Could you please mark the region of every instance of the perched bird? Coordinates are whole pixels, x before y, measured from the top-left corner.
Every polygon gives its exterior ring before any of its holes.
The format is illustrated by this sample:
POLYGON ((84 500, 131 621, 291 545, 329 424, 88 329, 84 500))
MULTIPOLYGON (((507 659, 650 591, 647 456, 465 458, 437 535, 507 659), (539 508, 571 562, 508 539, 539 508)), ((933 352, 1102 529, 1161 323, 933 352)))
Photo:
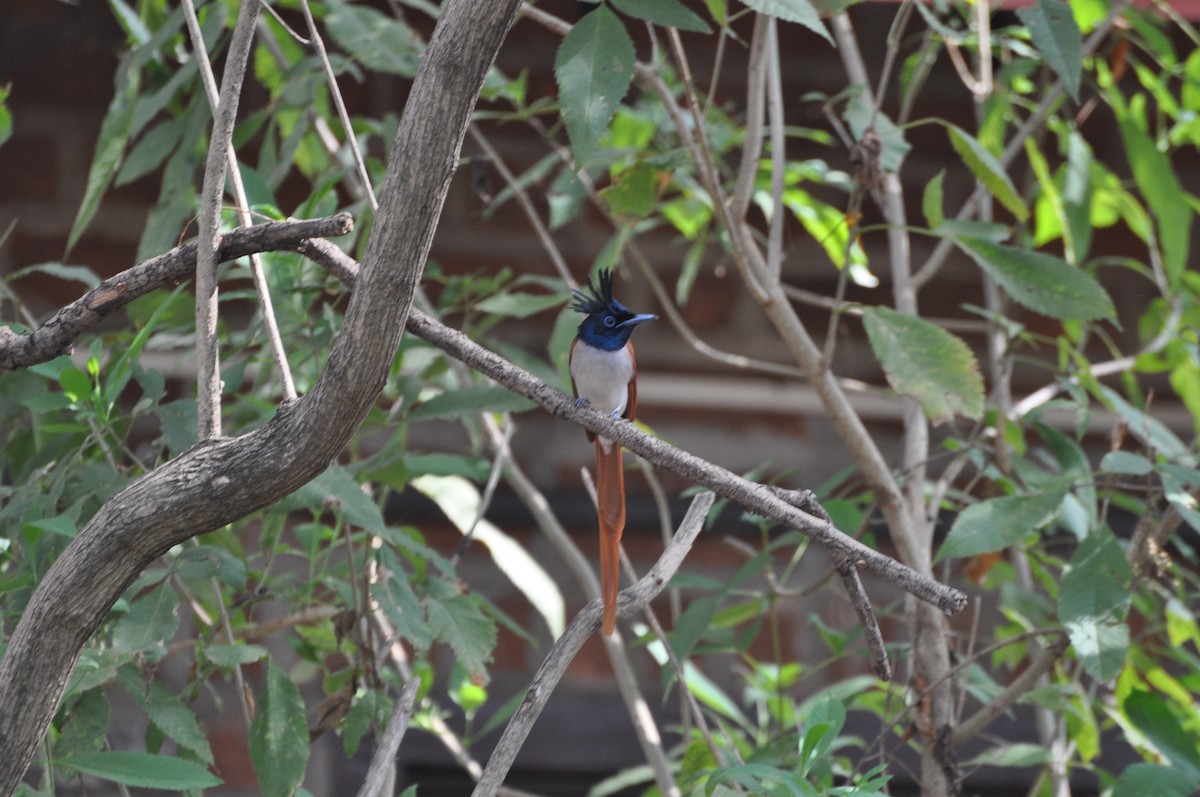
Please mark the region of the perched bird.
MULTIPOLYGON (((612 271, 600 270, 598 288, 589 276, 586 291, 576 290, 573 309, 586 315, 570 348, 569 367, 577 405, 589 405, 614 419, 623 418, 634 420, 636 412, 636 359, 629 339, 635 325, 658 318, 652 314, 634 314, 612 296, 612 271)), ((587 439, 596 445, 596 482, 600 538, 601 582, 604 605, 603 633, 610 636, 615 624, 619 563, 619 544, 625 522, 625 500, 621 448, 614 442, 587 431, 587 439)))

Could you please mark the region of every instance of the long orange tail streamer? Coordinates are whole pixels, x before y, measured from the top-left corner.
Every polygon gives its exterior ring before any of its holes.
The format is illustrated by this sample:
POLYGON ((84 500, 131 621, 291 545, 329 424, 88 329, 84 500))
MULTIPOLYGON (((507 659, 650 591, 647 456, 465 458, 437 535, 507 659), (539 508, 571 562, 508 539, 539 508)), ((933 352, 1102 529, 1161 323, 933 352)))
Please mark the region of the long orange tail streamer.
POLYGON ((604 607, 603 622, 603 633, 610 636, 615 628, 617 594, 619 584, 620 542, 625 524, 625 494, 622 463, 621 447, 614 443, 608 443, 610 450, 606 452, 602 440, 597 437, 595 441, 597 493, 600 539, 600 562, 602 593, 604 607))

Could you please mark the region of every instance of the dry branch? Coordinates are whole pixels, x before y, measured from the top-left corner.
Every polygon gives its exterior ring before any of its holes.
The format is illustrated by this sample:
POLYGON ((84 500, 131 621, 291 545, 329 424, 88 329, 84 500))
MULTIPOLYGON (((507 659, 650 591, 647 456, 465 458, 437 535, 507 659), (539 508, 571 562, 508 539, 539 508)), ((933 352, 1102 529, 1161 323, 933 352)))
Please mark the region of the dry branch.
MULTIPOLYGON (((60 310, 33 332, 22 335, 0 326, 0 371, 9 371, 47 361, 69 352, 78 337, 96 326, 103 318, 140 297, 165 286, 192 279, 195 275, 198 244, 192 242, 145 261, 104 281, 74 302, 60 310)), ((270 251, 296 251, 309 238, 337 237, 348 233, 354 229, 354 218, 348 213, 341 213, 334 216, 320 219, 271 222, 231 231, 221 237, 217 254, 219 262, 226 262, 254 253, 270 251)))

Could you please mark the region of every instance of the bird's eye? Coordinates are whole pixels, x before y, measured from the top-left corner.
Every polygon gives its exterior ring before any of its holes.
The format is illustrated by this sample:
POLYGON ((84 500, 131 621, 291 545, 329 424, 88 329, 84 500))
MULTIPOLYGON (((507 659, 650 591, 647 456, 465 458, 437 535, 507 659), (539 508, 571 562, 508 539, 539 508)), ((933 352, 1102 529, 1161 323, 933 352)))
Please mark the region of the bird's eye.
POLYGON ((616 320, 614 316, 610 315, 605 315, 603 322, 606 327, 611 328, 616 325, 616 320))

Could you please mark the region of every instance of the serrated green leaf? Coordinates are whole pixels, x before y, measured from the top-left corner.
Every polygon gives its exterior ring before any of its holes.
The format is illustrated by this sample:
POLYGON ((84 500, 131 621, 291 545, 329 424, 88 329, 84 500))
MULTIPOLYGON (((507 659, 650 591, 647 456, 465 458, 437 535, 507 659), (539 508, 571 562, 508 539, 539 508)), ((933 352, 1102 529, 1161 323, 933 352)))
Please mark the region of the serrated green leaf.
POLYGON ((117 67, 114 94, 101 126, 82 201, 68 236, 67 252, 73 248, 93 217, 105 192, 118 168, 132 128, 133 114, 140 84, 140 71, 131 67, 127 55, 117 67))
POLYGON ((178 612, 179 598, 175 591, 164 584, 131 603, 128 612, 117 621, 113 630, 113 644, 117 649, 127 653, 140 654, 152 663, 159 661, 166 653, 168 644, 172 641, 178 628, 179 620, 178 612))
MULTIPOLYGON (((71 757, 59 762, 92 776, 134 787, 162 789, 178 792, 215 787, 224 782, 198 763, 173 757, 128 751, 105 751, 71 757)), ((304 748, 308 750, 306 738, 304 748)))
POLYGON ((978 238, 962 237, 954 241, 1017 302, 1037 312, 1054 318, 1090 320, 1115 317, 1115 308, 1109 295, 1092 276, 1056 257, 1044 253, 1004 246, 978 238))
POLYGON ((554 69, 559 92, 560 111, 569 135, 576 168, 583 167, 606 130, 620 102, 627 92, 634 72, 636 54, 633 43, 620 19, 605 5, 600 5, 577 22, 561 42, 556 55, 554 69))
POLYGON ((497 386, 481 386, 447 391, 428 400, 417 406, 410 415, 410 419, 414 421, 448 417, 485 412, 520 412, 535 408, 535 403, 505 388, 497 386))
POLYGON ((346 469, 336 464, 295 492, 293 498, 314 509, 335 505, 341 512, 346 521, 357 527, 376 533, 381 533, 386 525, 379 508, 373 499, 364 492, 362 487, 346 469))
POLYGON ((802 25, 825 38, 832 45, 833 40, 813 5, 807 0, 741 0, 745 5, 760 13, 802 25))
POLYGON ((1156 693, 1141 689, 1133 689, 1121 704, 1121 708, 1132 724, 1173 764, 1194 780, 1200 778, 1200 747, 1193 731, 1186 729, 1164 699, 1156 693))
POLYGON ((456 594, 449 594, 444 596, 432 597, 428 600, 426 610, 430 628, 435 638, 449 644, 459 662, 474 675, 483 675, 495 644, 497 631, 495 625, 468 596, 456 594))
POLYGON ((924 190, 922 202, 922 209, 928 226, 931 230, 939 227, 945 219, 944 210, 944 198, 943 185, 945 173, 944 168, 928 182, 924 190))
POLYGON ((930 322, 915 316, 903 314, 885 307, 874 307, 864 313, 864 322, 872 347, 886 374, 888 381, 896 391, 916 397, 928 418, 935 424, 949 421, 958 413, 977 420, 983 413, 984 387, 975 358, 968 346, 958 337, 930 322))
POLYGON ((373 725, 385 727, 393 710, 392 701, 383 691, 372 689, 355 700, 341 727, 344 749, 348 758, 355 755, 363 738, 373 725))
POLYGON ((52 749, 57 760, 98 752, 106 742, 110 715, 110 703, 102 688, 94 688, 85 692, 66 714, 66 721, 52 749))
POLYGON ((214 763, 213 755, 207 739, 194 712, 183 704, 179 697, 159 681, 152 681, 147 688, 142 681, 140 674, 129 668, 121 670, 118 681, 126 692, 162 733, 174 740, 179 746, 192 752, 202 761, 210 765, 214 763))
POLYGON ((331 38, 367 69, 408 78, 416 75, 423 47, 402 21, 386 15, 375 9, 360 5, 352 5, 341 0, 329 2, 330 12, 324 19, 331 38))
POLYGON ((264 797, 290 797, 303 780, 310 749, 309 733, 305 717, 304 703, 298 689, 283 670, 272 661, 268 666, 265 685, 258 702, 258 711, 251 725, 249 737, 249 752, 264 797))
POLYGON ((1066 492, 1066 486, 1049 492, 1027 495, 1006 496, 982 501, 966 508, 957 517, 938 553, 935 562, 950 558, 971 556, 1001 550, 1048 523, 1053 519, 1066 492))
POLYGON ((425 618, 425 612, 407 579, 407 574, 393 550, 384 547, 378 554, 384 576, 372 586, 372 593, 402 639, 418 650, 428 650, 434 639, 425 618))
POLYGON ((561 306, 567 298, 565 294, 545 294, 511 293, 506 292, 493 295, 477 303, 474 308, 480 312, 518 318, 526 318, 549 309, 561 306))
POLYGON ((703 33, 709 33, 709 26, 697 15, 677 0, 611 0, 612 5, 620 12, 665 27, 672 27, 682 30, 703 33))
POLYGON ((1186 194, 1165 154, 1159 150, 1152 139, 1131 119, 1127 117, 1120 119, 1119 127, 1126 154, 1138 189, 1155 216, 1165 269, 1169 278, 1176 284, 1187 267, 1193 212, 1188 202, 1184 200, 1186 194))
POLYGON ((973 136, 955 125, 946 123, 946 127, 953 147, 965 164, 975 176, 989 191, 999 201, 1022 223, 1028 219, 1029 210, 1007 173, 993 154, 973 136))
POLYGON ((478 489, 467 480, 456 476, 422 476, 412 480, 410 485, 434 501, 460 532, 465 534, 473 528, 473 538, 487 547, 497 566, 526 597, 544 619, 553 638, 560 636, 565 628, 565 601, 555 582, 534 558, 515 540, 490 522, 479 516, 481 499, 478 489))
POLYGON ((1129 766, 1113 784, 1112 797, 1184 797, 1191 797, 1200 786, 1200 779, 1174 768, 1155 764, 1140 763, 1129 766))
POLYGON ((1081 34, 1069 4, 1060 0, 1037 0, 1034 4, 1017 10, 1017 16, 1029 30, 1034 44, 1040 52, 1047 65, 1062 79, 1067 90, 1074 101, 1078 102, 1082 67, 1081 34))

